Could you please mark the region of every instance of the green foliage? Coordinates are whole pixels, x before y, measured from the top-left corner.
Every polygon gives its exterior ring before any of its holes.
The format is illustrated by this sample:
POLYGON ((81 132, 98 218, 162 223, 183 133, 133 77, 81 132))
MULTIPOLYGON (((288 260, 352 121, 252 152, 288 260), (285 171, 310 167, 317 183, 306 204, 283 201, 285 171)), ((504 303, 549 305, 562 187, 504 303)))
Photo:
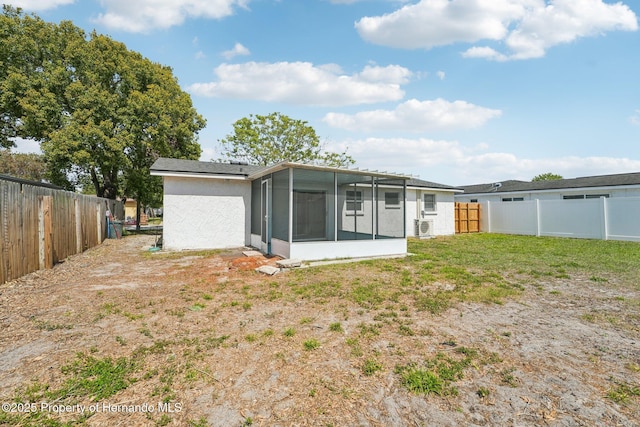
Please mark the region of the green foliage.
POLYGON ((266 115, 253 115, 237 120, 233 125, 233 133, 220 140, 223 150, 223 159, 245 161, 251 164, 264 165, 270 165, 285 161, 321 164, 331 166, 347 166, 354 163, 353 159, 344 152, 342 153, 325 152, 314 129, 305 121, 293 119, 277 112, 266 115))
POLYGON ((383 367, 377 360, 370 358, 365 360, 361 368, 362 371, 365 376, 371 376, 375 374, 376 372, 380 371, 384 368, 383 367))
POLYGON ((532 180, 532 182, 540 181, 559 180, 563 179, 564 178, 560 175, 552 173, 548 172, 550 173, 545 173, 535 176, 532 180))
POLYGON ((150 176, 149 167, 159 157, 197 159, 201 151, 196 134, 205 126, 205 121, 193 108, 189 95, 182 91, 170 68, 154 63, 106 36, 94 32, 89 35, 68 21, 57 24, 47 23, 35 15, 26 15, 20 10, 5 6, 0 17, 0 31, 5 39, 0 52, 0 146, 9 147, 16 136, 40 141, 51 182, 69 189, 91 182, 98 196, 110 198, 125 194, 146 205, 157 203, 161 194, 161 180, 150 176))
POLYGON ((46 164, 42 155, 34 154, 13 153, 8 150, 0 149, 0 174, 7 175, 28 180, 37 181, 39 182, 46 178, 46 164))
POLYGON ((480 387, 477 391, 476 393, 480 398, 484 398, 490 395, 490 390, 484 387, 480 387))
MULTIPOLYGON (((455 350, 456 358, 442 353, 437 353, 434 357, 425 360, 422 366, 411 364, 396 367, 395 372, 400 376, 402 384, 408 389, 413 392, 423 394, 433 393, 441 396, 450 395, 457 395, 457 389, 451 384, 463 378, 464 374, 464 370, 471 366, 473 360, 479 358, 479 354, 477 350, 464 347, 460 347, 455 350)), ((481 361, 487 363, 491 361, 481 361)))
POLYGON ((616 386, 612 388, 606 393, 606 397, 613 401, 617 403, 624 404, 628 403, 631 398, 635 398, 640 397, 640 387, 632 384, 627 383, 623 381, 613 380, 616 386))
POLYGON ((128 387, 134 380, 131 375, 137 370, 137 360, 122 357, 114 360, 108 357, 101 359, 79 353, 77 360, 62 369, 63 373, 71 375, 62 388, 52 393, 51 397, 66 398, 73 396, 82 397, 87 396, 96 401, 107 398, 128 387))
POLYGON ((310 339, 305 341, 304 341, 303 345, 305 350, 309 351, 314 350, 320 347, 320 343, 317 339, 313 338, 310 339))
POLYGON ((329 330, 335 332, 344 332, 344 331, 340 322, 334 322, 336 323, 331 323, 329 327, 329 330))

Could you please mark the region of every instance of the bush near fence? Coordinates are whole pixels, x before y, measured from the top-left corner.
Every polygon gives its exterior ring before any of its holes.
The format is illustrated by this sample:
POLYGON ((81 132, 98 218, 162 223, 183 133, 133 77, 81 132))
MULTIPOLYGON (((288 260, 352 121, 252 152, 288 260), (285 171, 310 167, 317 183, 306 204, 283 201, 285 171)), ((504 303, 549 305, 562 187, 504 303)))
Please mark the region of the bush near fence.
POLYGON ((481 227, 484 232, 497 233, 561 237, 586 238, 612 240, 640 241, 640 197, 616 197, 608 198, 602 197, 598 199, 556 200, 539 200, 508 202, 486 202, 482 203, 483 214, 481 227))
POLYGON ((106 218, 106 210, 109 209, 116 217, 123 218, 123 209, 122 202, 91 196, 82 195, 60 189, 54 186, 7 177, 0 175, 0 284, 19 277, 42 268, 51 268, 53 265, 71 255, 76 254, 101 243, 107 237, 106 218))

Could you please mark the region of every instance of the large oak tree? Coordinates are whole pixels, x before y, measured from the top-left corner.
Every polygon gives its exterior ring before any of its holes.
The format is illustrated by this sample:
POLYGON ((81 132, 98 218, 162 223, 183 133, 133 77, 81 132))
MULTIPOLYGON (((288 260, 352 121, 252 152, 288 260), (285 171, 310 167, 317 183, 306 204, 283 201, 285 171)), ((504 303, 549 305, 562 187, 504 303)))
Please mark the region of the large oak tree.
POLYGON ((0 135, 0 147, 12 147, 12 138, 19 137, 38 140, 47 163, 49 179, 55 184, 72 189, 80 182, 91 181, 98 196, 111 198, 124 194, 146 204, 157 199, 161 189, 159 178, 150 176, 149 167, 159 157, 198 159, 201 152, 196 136, 206 122, 194 109, 189 95, 182 91, 170 68, 155 63, 107 36, 93 32, 88 35, 68 20, 57 24, 47 23, 35 15, 24 14, 21 10, 4 6, 0 21, 0 135))

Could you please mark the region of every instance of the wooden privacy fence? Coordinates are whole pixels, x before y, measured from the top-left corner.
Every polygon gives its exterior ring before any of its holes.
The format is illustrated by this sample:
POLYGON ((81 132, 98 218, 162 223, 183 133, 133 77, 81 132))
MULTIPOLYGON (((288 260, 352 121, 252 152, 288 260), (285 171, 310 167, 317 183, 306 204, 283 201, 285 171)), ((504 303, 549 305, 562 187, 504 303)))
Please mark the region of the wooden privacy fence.
POLYGON ((57 262, 101 243, 107 236, 107 232, 105 215, 108 208, 116 217, 123 218, 122 202, 73 193, 42 184, 5 177, 0 177, 0 284, 19 277, 42 268, 52 268, 57 262))
POLYGON ((480 232, 480 216, 481 212, 479 203, 463 203, 457 202, 455 205, 455 233, 475 233, 480 232))

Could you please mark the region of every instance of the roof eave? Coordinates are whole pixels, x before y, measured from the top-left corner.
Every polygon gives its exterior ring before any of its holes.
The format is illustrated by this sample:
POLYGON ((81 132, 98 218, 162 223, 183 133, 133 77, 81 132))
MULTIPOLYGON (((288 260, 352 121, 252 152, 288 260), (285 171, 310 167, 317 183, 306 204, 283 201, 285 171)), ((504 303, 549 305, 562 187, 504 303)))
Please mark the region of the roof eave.
POLYGON ((407 189, 425 190, 430 191, 444 191, 458 193, 462 193, 465 192, 461 189, 454 188, 434 187, 419 186, 411 185, 407 185, 407 189))
POLYGON ((379 177, 383 178, 402 179, 407 180, 411 178, 405 175, 395 174, 366 170, 343 168, 334 167, 293 162, 283 162, 270 166, 258 172, 249 175, 247 178, 252 180, 257 178, 289 168, 305 169, 310 170, 344 173, 379 177))
POLYGON ((597 186, 575 187, 564 187, 548 189, 531 189, 519 190, 497 191, 493 191, 470 193, 464 193, 465 196, 478 195, 489 195, 496 194, 503 195, 515 193, 521 194, 524 193, 544 193, 564 191, 565 192, 569 191, 573 192, 578 191, 609 191, 613 189, 620 190, 634 188, 640 188, 640 184, 629 184, 627 185, 597 186))
POLYGON ((247 180, 248 179, 246 175, 220 174, 205 173, 189 172, 171 171, 151 170, 150 173, 153 176, 171 177, 190 178, 215 179, 247 180))

